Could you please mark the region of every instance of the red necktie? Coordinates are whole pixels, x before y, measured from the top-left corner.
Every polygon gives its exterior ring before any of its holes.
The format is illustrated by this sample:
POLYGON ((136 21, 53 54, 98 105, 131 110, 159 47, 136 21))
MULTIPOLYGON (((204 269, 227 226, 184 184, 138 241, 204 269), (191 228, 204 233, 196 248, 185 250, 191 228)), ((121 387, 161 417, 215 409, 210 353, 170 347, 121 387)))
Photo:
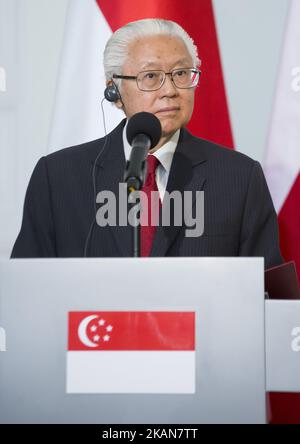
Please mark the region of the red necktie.
POLYGON ((150 255, 151 250, 154 237, 156 229, 156 225, 152 222, 157 223, 159 218, 160 201, 159 197, 158 190, 155 178, 155 172, 158 165, 159 161, 155 156, 151 154, 147 156, 147 176, 142 191, 146 194, 147 202, 141 201, 141 256, 146 257, 150 255), (151 204, 151 192, 156 191, 156 200, 155 198, 152 206, 151 204), (147 212, 143 211, 146 206, 148 209, 148 219, 147 216, 147 212))

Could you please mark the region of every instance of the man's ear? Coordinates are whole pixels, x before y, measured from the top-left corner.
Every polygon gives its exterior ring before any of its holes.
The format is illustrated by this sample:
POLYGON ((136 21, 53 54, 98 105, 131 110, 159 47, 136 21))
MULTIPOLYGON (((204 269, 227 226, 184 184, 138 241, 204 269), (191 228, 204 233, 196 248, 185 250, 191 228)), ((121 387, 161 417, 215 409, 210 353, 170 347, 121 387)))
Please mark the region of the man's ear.
POLYGON ((119 99, 115 102, 115 106, 119 109, 125 110, 124 109, 124 107, 123 102, 119 99))

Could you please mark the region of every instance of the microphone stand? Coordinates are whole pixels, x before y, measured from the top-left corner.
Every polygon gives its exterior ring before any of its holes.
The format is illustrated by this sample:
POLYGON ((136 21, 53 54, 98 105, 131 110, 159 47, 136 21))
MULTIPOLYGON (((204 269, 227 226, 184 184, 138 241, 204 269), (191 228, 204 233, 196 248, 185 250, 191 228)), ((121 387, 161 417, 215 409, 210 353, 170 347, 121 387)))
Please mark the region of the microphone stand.
POLYGON ((133 216, 132 225, 133 223, 133 242, 132 246, 133 250, 133 257, 140 257, 140 223, 138 220, 137 215, 141 208, 141 201, 138 206, 133 200, 134 196, 133 192, 140 191, 144 184, 147 172, 147 162, 146 162, 148 151, 150 147, 149 140, 144 134, 139 134, 135 139, 135 144, 131 152, 130 160, 126 162, 126 167, 124 175, 124 180, 127 185, 128 201, 130 205, 130 209, 134 207, 134 209, 131 213, 133 216))
POLYGON ((142 166, 141 175, 143 176, 143 180, 141 181, 136 178, 132 178, 131 180, 127 182, 127 189, 129 206, 129 210, 132 210, 130 215, 133 215, 131 222, 133 226, 132 237, 132 257, 140 257, 141 245, 140 241, 141 235, 141 227, 140 222, 138 219, 138 214, 141 210, 141 200, 138 205, 134 200, 134 193, 140 190, 143 186, 145 180, 147 167, 146 161, 144 161, 142 166))

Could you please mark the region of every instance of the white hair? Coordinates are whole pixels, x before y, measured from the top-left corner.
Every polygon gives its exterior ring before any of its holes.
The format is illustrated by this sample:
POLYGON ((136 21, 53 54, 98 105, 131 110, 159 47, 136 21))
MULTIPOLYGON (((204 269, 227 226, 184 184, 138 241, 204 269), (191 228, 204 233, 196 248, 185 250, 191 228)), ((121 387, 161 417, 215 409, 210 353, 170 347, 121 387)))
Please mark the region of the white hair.
POLYGON ((183 28, 175 22, 167 20, 150 18, 131 22, 115 31, 108 41, 104 51, 104 59, 103 59, 105 75, 107 81, 112 79, 113 74, 121 75, 123 66, 128 56, 128 47, 135 39, 148 36, 165 35, 180 38, 185 45, 193 61, 194 68, 200 67, 201 62, 198 57, 198 50, 193 40, 183 28))

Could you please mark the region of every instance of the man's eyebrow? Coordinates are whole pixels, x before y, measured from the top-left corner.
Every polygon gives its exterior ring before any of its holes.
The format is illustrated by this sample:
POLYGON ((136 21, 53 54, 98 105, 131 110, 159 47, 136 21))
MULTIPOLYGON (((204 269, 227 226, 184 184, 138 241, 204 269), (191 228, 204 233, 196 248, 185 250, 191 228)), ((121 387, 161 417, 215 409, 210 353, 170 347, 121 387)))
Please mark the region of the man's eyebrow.
POLYGON ((160 69, 158 68, 159 64, 158 62, 147 62, 145 63, 141 66, 141 70, 147 69, 149 68, 160 69))
MULTIPOLYGON (((151 68, 159 70, 162 69, 158 66, 160 65, 159 62, 147 62, 141 66, 141 70, 143 70, 151 68)), ((174 66, 182 67, 184 67, 180 65, 188 64, 190 68, 190 61, 188 58, 184 58, 178 60, 170 66, 176 67, 174 66)))

